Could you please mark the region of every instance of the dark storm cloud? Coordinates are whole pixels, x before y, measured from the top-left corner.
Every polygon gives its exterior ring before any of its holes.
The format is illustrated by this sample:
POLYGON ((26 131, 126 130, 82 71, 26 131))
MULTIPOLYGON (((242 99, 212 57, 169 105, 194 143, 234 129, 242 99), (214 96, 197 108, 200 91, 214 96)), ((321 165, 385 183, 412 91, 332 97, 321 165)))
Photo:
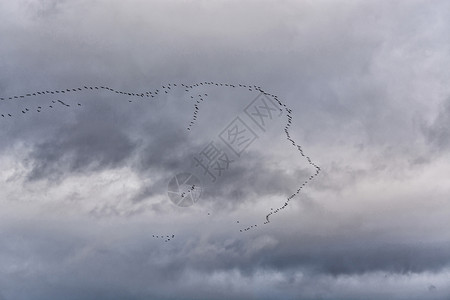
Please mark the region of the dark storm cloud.
POLYGON ((208 199, 210 196, 212 199, 217 198, 215 202, 217 209, 236 209, 239 205, 244 204, 248 201, 253 202, 258 202, 261 197, 279 196, 280 199, 286 199, 295 189, 299 187, 304 180, 313 173, 310 169, 296 169, 293 174, 287 174, 283 168, 278 169, 268 166, 264 163, 267 159, 264 154, 257 151, 251 151, 246 157, 236 162, 220 179, 217 183, 208 185, 208 189, 205 192, 204 197, 208 199), (220 200, 224 197, 227 201, 220 200))
POLYGON ((123 131, 118 123, 114 119, 106 117, 100 118, 87 118, 63 129, 59 128, 55 134, 45 141, 38 143, 31 153, 28 159, 31 160, 32 169, 28 177, 29 180, 50 179, 61 179, 71 173, 86 173, 105 168, 115 168, 124 165, 132 154, 138 144, 129 138, 123 131))

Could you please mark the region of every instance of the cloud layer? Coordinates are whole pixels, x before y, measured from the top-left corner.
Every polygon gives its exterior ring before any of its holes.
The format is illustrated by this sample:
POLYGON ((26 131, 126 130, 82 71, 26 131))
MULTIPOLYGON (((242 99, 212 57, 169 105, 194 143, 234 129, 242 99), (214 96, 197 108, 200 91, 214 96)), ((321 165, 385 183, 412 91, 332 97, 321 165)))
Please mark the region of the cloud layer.
POLYGON ((448 163, 450 78, 448 2, 444 1, 179 1, 92 1, 21 0, 1 3, 0 92, 0 112, 5 115, 0 124, 0 299, 433 299, 448 299, 450 260, 448 163), (258 131, 259 137, 216 183, 207 183, 200 202, 188 208, 177 207, 167 198, 167 181, 180 170, 195 170, 190 159, 212 140, 220 144, 219 132, 253 99, 235 91, 202 87, 192 88, 194 95, 207 93, 192 134, 186 132, 196 103, 180 86, 166 94, 160 85, 205 82, 258 85, 292 108, 291 136, 321 168, 321 174, 308 184, 286 209, 272 217, 271 223, 241 234, 240 229, 263 222, 266 213, 279 207, 314 170, 284 136, 285 114, 265 133, 258 131), (65 90, 85 86, 105 86, 137 94, 160 89, 158 99, 119 95, 104 89, 6 99, 12 96, 41 91, 65 90), (176 235, 170 242, 152 236, 176 235), (71 104, 69 108, 53 101, 59 99, 71 104))

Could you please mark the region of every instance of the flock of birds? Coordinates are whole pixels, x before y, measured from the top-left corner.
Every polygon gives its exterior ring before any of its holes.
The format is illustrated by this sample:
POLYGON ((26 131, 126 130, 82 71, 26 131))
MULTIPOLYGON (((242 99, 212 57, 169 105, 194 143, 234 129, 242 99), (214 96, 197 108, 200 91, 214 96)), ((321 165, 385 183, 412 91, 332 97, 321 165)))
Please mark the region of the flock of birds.
MULTIPOLYGON (((54 108, 54 104, 58 103, 64 106, 69 107, 71 106, 68 104, 67 104, 61 100, 56 100, 58 101, 52 100, 52 104, 51 104, 47 107, 52 108, 54 108)), ((11 113, 1 113, 1 117, 4 118, 9 117, 13 117, 13 114, 11 113)), ((22 115, 23 114, 26 114, 30 112, 30 109, 27 107, 21 110, 22 115)), ((40 112, 44 109, 43 108, 42 106, 37 106, 36 111, 37 112, 39 113, 40 112)), ((81 106, 80 102, 76 104, 79 106, 81 106)))
MULTIPOLYGON (((188 84, 180 83, 182 84, 171 83, 163 85, 161 89, 157 89, 140 93, 129 92, 117 90, 106 86, 86 86, 61 90, 47 91, 38 91, 21 95, 17 95, 5 98, 0 97, 0 101, 14 100, 18 100, 26 98, 49 95, 53 96, 84 91, 94 91, 103 90, 129 97, 142 98, 154 98, 161 94, 167 94, 174 88, 182 88, 186 92, 193 92, 196 88, 204 86, 221 87, 226 87, 234 89, 244 89, 253 92, 253 91, 261 93, 277 102, 280 108, 280 111, 285 110, 287 119, 286 125, 284 128, 287 140, 299 151, 300 155, 306 159, 311 166, 315 168, 315 173, 308 177, 295 192, 288 197, 282 206, 275 208, 271 208, 269 212, 265 217, 265 222, 262 224, 269 224, 271 216, 280 212, 288 206, 290 201, 300 193, 304 187, 320 173, 320 167, 312 161, 310 157, 305 155, 301 147, 290 137, 289 128, 292 123, 292 110, 279 100, 278 96, 265 91, 259 86, 254 85, 221 83, 213 82, 199 82, 201 83, 188 84)), ((195 95, 191 95, 190 99, 195 100, 194 107, 194 111, 190 122, 187 127, 188 132, 195 125, 197 120, 200 109, 200 104, 208 97, 207 93, 195 95)), ((52 100, 47 107, 51 109, 57 104, 67 107, 71 107, 71 105, 66 103, 61 100, 52 100)), ((176 235, 152 235, 153 238, 163 240, 167 242, 171 241, 176 235)), ((258 228, 257 224, 254 224, 238 230, 242 233, 258 228)), ((10 118, 15 115, 11 112, 0 112, 1 118, 10 118)), ((30 107, 26 107, 21 111, 22 115, 31 112, 30 107)), ((39 113, 43 110, 43 106, 37 106, 35 111, 39 113)), ((81 103, 77 103, 77 106, 82 106, 81 103)), ((128 102, 133 102, 129 98, 128 102)), ((182 198, 186 195, 182 193, 182 198)), ((240 225, 240 220, 236 222, 240 225)))
POLYGON ((175 235, 174 234, 170 235, 154 235, 153 233, 152 237, 158 239, 164 239, 164 242, 168 242, 172 240, 171 239, 175 238, 175 235))

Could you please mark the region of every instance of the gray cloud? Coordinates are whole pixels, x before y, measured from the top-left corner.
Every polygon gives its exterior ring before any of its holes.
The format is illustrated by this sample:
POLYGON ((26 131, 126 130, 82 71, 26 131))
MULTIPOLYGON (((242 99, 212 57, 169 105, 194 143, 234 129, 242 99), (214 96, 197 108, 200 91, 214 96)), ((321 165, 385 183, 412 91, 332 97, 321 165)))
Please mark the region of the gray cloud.
POLYGON ((126 91, 148 91, 170 82, 189 83, 206 81, 257 84, 286 102, 293 110, 291 135, 323 170, 283 212, 273 217, 271 224, 242 234, 239 229, 263 220, 266 213, 283 202, 312 171, 282 135, 261 135, 260 144, 256 144, 215 184, 206 183, 203 201, 186 210, 173 206, 166 196, 167 180, 176 173, 190 168, 190 158, 217 134, 241 106, 221 107, 234 94, 222 91, 203 105, 198 125, 189 136, 185 129, 193 111, 191 100, 180 92, 167 95, 165 107, 131 97, 123 97, 104 91, 45 96, 0 102, 0 112, 14 112, 14 118, 0 119, 0 179, 0 266, 0 299, 446 299, 450 293, 449 275, 448 213, 447 152, 449 143, 448 66, 448 3, 444 1, 348 1, 334 2, 256 1, 175 2, 137 1, 20 1, 0 3, 2 46, 0 50, 0 98, 42 90, 59 90, 86 85, 107 86, 126 91), (70 110, 60 106, 38 114, 35 109, 59 98, 71 104, 70 110), (175 233, 176 238, 168 244, 152 238, 152 234, 175 233), (26 107, 34 113, 21 114, 26 107))
POLYGON ((137 146, 136 142, 132 141, 121 129, 119 124, 112 118, 104 115, 100 118, 96 118, 89 113, 88 118, 80 120, 75 124, 62 129, 58 129, 56 133, 47 140, 38 144, 31 153, 29 158, 32 162, 33 166, 28 178, 30 180, 36 180, 44 178, 53 180, 60 179, 67 173, 78 173, 89 172, 101 168, 113 168, 125 164, 127 159, 133 152, 137 146))

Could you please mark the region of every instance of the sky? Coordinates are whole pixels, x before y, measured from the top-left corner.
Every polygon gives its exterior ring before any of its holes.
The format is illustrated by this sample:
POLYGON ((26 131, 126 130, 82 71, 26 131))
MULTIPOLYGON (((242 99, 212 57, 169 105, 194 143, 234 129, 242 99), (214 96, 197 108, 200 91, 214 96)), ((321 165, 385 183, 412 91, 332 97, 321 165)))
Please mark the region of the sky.
POLYGON ((450 182, 450 84, 450 2, 434 0, 246 1, 159 0, 0 0, 0 228, 0 300, 21 299, 135 299, 450 299, 450 182), (201 166, 214 156, 209 168, 201 166))

